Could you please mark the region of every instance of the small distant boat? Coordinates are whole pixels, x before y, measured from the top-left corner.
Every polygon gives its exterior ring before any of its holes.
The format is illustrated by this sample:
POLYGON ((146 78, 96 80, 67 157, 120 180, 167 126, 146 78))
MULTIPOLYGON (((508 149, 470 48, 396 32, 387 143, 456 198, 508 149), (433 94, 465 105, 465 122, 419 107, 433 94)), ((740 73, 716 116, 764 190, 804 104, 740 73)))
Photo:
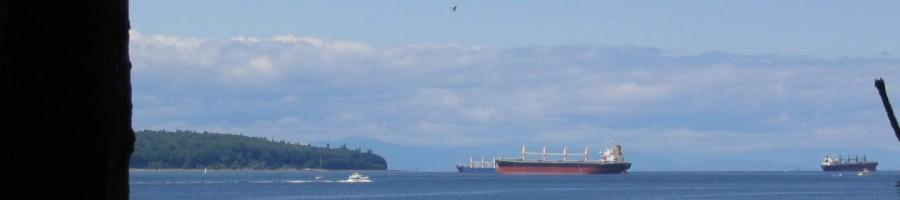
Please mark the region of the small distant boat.
POLYGON ((871 175, 871 170, 870 172, 867 168, 865 169, 864 170, 859 172, 857 175, 860 176, 867 176, 871 175))
POLYGON ((313 178, 317 181, 318 181, 324 178, 323 176, 316 176, 313 178))
POLYGON ((482 156, 481 162, 477 162, 470 156, 470 162, 464 165, 462 164, 457 165, 456 167, 459 173, 491 173, 491 174, 496 172, 496 164, 497 159, 495 159, 489 163, 484 161, 486 160, 482 156))
POLYGON ((368 176, 364 176, 360 174, 357 172, 353 172, 348 178, 348 179, 343 182, 355 183, 366 182, 371 182, 371 181, 368 176))

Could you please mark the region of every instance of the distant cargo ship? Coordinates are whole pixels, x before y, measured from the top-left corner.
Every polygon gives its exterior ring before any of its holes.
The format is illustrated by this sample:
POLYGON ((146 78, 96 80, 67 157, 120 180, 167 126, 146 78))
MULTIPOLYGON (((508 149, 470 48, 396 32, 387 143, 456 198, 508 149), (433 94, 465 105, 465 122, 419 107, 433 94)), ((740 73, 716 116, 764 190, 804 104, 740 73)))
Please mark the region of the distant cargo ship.
POLYGON ((484 158, 482 156, 481 162, 475 162, 470 156, 470 162, 464 165, 462 164, 456 166, 457 169, 459 173, 495 173, 496 171, 496 167, 495 162, 485 162, 484 158))
POLYGON ((542 152, 528 152, 523 144, 520 158, 516 159, 500 159, 496 161, 497 169, 497 173, 504 174, 625 174, 632 164, 626 161, 623 155, 621 146, 611 142, 609 147, 603 151, 599 160, 590 160, 587 146, 582 154, 569 154, 567 147, 564 147, 562 153, 548 153, 545 146, 542 152), (535 160, 529 160, 527 155, 542 155, 541 159, 535 160), (569 155, 579 156, 583 156, 583 159, 577 160, 568 160, 569 155), (548 160, 548 156, 562 156, 562 160, 548 160))
POLYGON ((849 156, 845 158, 839 155, 836 159, 833 155, 826 155, 824 159, 821 164, 823 171, 875 171, 878 164, 878 162, 874 161, 867 161, 865 154, 862 161, 860 161, 858 156, 851 160, 849 156))

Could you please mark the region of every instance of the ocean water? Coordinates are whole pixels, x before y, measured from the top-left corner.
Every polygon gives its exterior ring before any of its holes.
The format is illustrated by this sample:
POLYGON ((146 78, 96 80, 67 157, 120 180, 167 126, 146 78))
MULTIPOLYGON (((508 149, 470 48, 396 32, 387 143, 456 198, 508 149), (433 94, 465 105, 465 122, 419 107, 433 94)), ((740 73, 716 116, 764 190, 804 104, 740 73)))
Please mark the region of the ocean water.
POLYGON ((139 200, 150 199, 249 199, 272 200, 311 199, 426 199, 430 200, 455 199, 664 199, 875 199, 900 199, 900 171, 879 171, 870 176, 858 176, 854 173, 808 172, 632 172, 626 175, 521 175, 461 174, 449 172, 360 171, 364 175, 370 176, 373 182, 367 183, 343 183, 351 171, 308 172, 290 171, 210 171, 205 174, 201 171, 132 171, 130 179, 131 199, 139 200), (315 181, 314 176, 325 176, 321 181, 315 181))

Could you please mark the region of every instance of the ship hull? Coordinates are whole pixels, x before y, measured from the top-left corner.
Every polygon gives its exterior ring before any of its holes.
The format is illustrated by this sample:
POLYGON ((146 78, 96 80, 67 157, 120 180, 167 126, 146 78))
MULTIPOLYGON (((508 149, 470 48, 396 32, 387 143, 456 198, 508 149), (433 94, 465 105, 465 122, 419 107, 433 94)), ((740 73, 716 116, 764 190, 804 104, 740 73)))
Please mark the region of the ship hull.
POLYGON ((501 161, 497 160, 497 173, 502 174, 617 174, 626 173, 632 163, 619 163, 597 162, 575 161, 501 161))
POLYGON ((869 162, 867 163, 859 163, 847 164, 827 165, 823 165, 821 166, 824 172, 825 171, 864 171, 862 170, 867 169, 870 171, 876 171, 877 169, 876 170, 878 163, 876 162, 869 162))
POLYGON ((470 167, 462 166, 458 166, 456 167, 459 173, 496 173, 496 169, 494 168, 486 168, 470 167))

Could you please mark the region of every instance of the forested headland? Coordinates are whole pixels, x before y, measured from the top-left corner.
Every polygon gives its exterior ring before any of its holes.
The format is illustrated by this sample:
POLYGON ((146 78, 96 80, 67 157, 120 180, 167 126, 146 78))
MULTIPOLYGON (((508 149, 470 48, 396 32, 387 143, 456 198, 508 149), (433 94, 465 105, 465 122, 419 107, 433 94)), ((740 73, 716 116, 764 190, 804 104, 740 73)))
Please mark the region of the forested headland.
POLYGON ((137 139, 134 146, 135 150, 131 157, 130 168, 173 168, 196 169, 208 168, 213 169, 319 169, 350 169, 383 170, 388 167, 385 159, 369 150, 364 151, 360 148, 350 149, 343 145, 334 149, 329 145, 325 147, 318 147, 307 144, 300 144, 273 140, 261 137, 253 137, 237 135, 179 130, 175 131, 157 130, 144 130, 135 132, 137 139))

